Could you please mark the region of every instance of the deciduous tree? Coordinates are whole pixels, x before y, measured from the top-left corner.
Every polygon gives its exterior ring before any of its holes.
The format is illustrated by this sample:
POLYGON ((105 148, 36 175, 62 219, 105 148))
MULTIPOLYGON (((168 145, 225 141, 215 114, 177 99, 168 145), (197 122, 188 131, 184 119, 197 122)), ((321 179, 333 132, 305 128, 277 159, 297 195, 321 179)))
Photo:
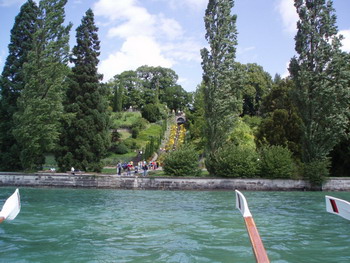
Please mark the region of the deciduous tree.
POLYGON ((26 169, 35 169, 41 166, 44 162, 44 158, 45 154, 54 151, 56 148, 60 132, 60 122, 63 110, 62 102, 66 89, 65 79, 69 70, 67 66, 69 48, 68 44, 71 25, 65 26, 64 21, 65 16, 64 7, 67 1, 65 0, 42 0, 39 5, 40 12, 33 37, 32 47, 28 55, 28 61, 24 66, 24 76, 25 86, 17 100, 18 110, 15 115, 15 124, 14 135, 21 148, 21 155, 20 155, 22 166, 26 169))
POLYGON ((332 1, 320 0, 295 0, 295 6, 300 19, 297 24, 298 30, 295 40, 296 41, 295 48, 298 54, 296 57, 292 58, 290 65, 290 72, 295 84, 295 89, 294 96, 300 116, 303 122, 302 149, 302 158, 306 166, 315 167, 315 164, 327 164, 326 160, 330 152, 344 134, 348 124, 349 104, 349 92, 348 79, 346 67, 347 62, 344 58, 344 55, 340 49, 341 44, 336 25, 336 17, 334 8, 332 6, 332 1))
MULTIPOLYGON (((236 19, 236 15, 230 15, 234 4, 233 0, 210 0, 207 7, 204 18, 206 31, 205 37, 209 44, 209 50, 205 48, 201 50, 203 74, 205 108, 207 152, 207 158, 217 150, 221 145, 225 143, 227 136, 232 126, 233 121, 242 111, 242 95, 240 81, 240 70, 235 63, 235 59, 237 40, 236 19)), ((211 173, 216 172, 211 170, 207 162, 207 168, 211 173)))
POLYGON ((242 66, 245 72, 245 79, 243 95, 243 115, 256 116, 260 114, 260 108, 262 101, 263 97, 270 91, 272 87, 272 83, 271 76, 260 66, 256 64, 249 64, 251 63, 242 66))
POLYGON ((136 71, 129 70, 131 71, 125 71, 120 74, 116 75, 113 80, 113 84, 115 87, 115 95, 114 100, 116 103, 113 111, 120 111, 123 109, 128 109, 131 107, 135 109, 139 109, 145 104, 144 99, 142 95, 142 82, 138 77, 136 71))

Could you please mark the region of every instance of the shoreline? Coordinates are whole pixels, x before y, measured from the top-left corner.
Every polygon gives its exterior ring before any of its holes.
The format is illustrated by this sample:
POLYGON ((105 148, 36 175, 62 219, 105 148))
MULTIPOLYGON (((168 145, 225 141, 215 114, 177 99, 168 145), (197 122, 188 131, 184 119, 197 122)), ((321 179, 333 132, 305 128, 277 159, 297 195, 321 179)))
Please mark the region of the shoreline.
MULTIPOLYGON (((123 189, 136 190, 221 190, 232 191, 236 189, 252 191, 313 191, 308 181, 303 180, 281 179, 266 179, 258 178, 254 179, 238 178, 205 178, 183 177, 159 177, 125 176, 98 174, 83 173, 74 175, 67 173, 22 173, 0 172, 0 187, 8 186, 23 187, 42 187, 65 188, 123 189)), ((324 183, 319 191, 350 191, 350 178, 331 178, 324 183)))

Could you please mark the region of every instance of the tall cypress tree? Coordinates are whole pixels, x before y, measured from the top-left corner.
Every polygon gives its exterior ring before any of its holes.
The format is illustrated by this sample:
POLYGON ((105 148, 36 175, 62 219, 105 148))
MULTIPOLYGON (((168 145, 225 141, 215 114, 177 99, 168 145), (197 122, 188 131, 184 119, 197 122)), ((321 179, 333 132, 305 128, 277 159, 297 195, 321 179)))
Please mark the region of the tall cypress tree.
POLYGON ((32 48, 28 55, 28 62, 24 67, 24 74, 25 86, 17 100, 18 110, 15 115, 15 125, 14 134, 17 141, 21 147, 21 163, 25 169, 35 169, 43 164, 45 160, 45 154, 54 151, 57 145, 60 128, 60 120, 62 116, 63 109, 62 102, 64 94, 66 88, 65 81, 68 71, 67 65, 69 48, 68 44, 71 25, 63 26, 65 16, 64 7, 67 1, 65 0, 42 0, 39 5, 40 13, 37 23, 37 27, 34 34, 32 48))
MULTIPOLYGON (((302 149, 302 157, 303 161, 309 167, 318 167, 318 174, 322 174, 321 170, 326 171, 327 159, 330 152, 340 139, 345 133, 348 122, 349 106, 349 89, 348 85, 349 81, 344 54, 340 51, 341 43, 340 44, 341 37, 337 36, 336 18, 335 11, 332 5, 332 1, 318 0, 295 0, 295 6, 299 17, 295 48, 298 55, 291 60, 290 67, 290 72, 295 84, 295 89, 294 96, 303 124, 302 149)), ((328 172, 323 172, 324 175, 328 172)))
MULTIPOLYGON (((210 0, 205 13, 206 38, 210 46, 210 50, 205 48, 201 50, 203 73, 205 110, 206 128, 207 156, 210 160, 210 155, 214 154, 225 141, 230 130, 234 120, 242 110, 242 95, 240 90, 239 79, 240 71, 235 62, 235 57, 237 41, 236 16, 230 14, 234 4, 233 0, 210 0)), ((207 168, 211 171, 209 163, 207 163, 207 168)))
POLYGON ((81 24, 76 31, 77 44, 73 49, 70 61, 75 64, 72 69, 72 73, 69 77, 69 86, 65 103, 65 111, 70 118, 65 121, 64 128, 61 138, 61 148, 57 159, 61 170, 66 170, 71 166, 81 169, 99 172, 102 168, 101 160, 105 155, 110 144, 109 127, 109 117, 107 109, 108 105, 106 98, 105 89, 99 82, 102 78, 102 75, 98 74, 97 69, 100 44, 97 33, 98 29, 95 24, 93 11, 90 8, 82 19, 81 24))
POLYGON ((13 131, 13 116, 17 110, 17 100, 25 85, 23 67, 24 63, 28 62, 28 53, 32 46, 33 37, 36 27, 38 16, 38 7, 32 0, 28 0, 25 4, 23 4, 18 15, 16 16, 14 25, 11 31, 11 41, 8 47, 9 51, 2 74, 1 82, 0 109, 0 170, 13 170, 22 169, 19 156, 20 152, 18 145, 12 133, 13 131))
POLYGON ((117 86, 113 89, 115 90, 114 99, 113 111, 117 112, 121 112, 123 109, 123 99, 125 95, 124 94, 124 88, 120 85, 121 86, 117 86))

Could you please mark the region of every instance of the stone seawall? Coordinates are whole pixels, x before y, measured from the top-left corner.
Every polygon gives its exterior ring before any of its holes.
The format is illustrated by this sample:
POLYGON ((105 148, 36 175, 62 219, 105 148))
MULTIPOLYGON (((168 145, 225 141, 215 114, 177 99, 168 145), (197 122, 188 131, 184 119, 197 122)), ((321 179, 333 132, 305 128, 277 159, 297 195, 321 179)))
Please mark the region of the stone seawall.
MULTIPOLYGON (((233 190, 238 189, 243 190, 266 191, 281 191, 285 190, 292 191, 299 191, 310 190, 310 184, 304 180, 260 179, 243 179, 197 178, 148 177, 140 177, 136 176, 128 177, 124 177, 113 175, 108 175, 80 174, 74 175, 63 173, 38 173, 34 174, 16 173, 0 173, 0 186, 33 187, 60 187, 83 188, 125 189, 165 190, 233 190)), ((350 191, 350 178, 332 178, 323 185, 322 191, 350 191)))

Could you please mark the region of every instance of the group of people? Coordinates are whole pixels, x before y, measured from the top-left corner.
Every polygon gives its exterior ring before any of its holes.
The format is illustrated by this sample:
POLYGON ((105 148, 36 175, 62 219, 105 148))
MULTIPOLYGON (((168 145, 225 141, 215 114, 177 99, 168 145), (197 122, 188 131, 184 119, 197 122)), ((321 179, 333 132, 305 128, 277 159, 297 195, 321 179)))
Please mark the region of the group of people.
POLYGON ((147 163, 146 161, 141 161, 136 164, 133 163, 133 161, 131 161, 127 163, 125 161, 124 163, 118 162, 117 167, 116 165, 117 173, 118 175, 122 175, 123 172, 126 176, 131 176, 133 172, 136 176, 137 175, 141 172, 143 176, 147 176, 148 172, 148 170, 154 170, 159 168, 159 163, 155 162, 151 162, 147 163))

